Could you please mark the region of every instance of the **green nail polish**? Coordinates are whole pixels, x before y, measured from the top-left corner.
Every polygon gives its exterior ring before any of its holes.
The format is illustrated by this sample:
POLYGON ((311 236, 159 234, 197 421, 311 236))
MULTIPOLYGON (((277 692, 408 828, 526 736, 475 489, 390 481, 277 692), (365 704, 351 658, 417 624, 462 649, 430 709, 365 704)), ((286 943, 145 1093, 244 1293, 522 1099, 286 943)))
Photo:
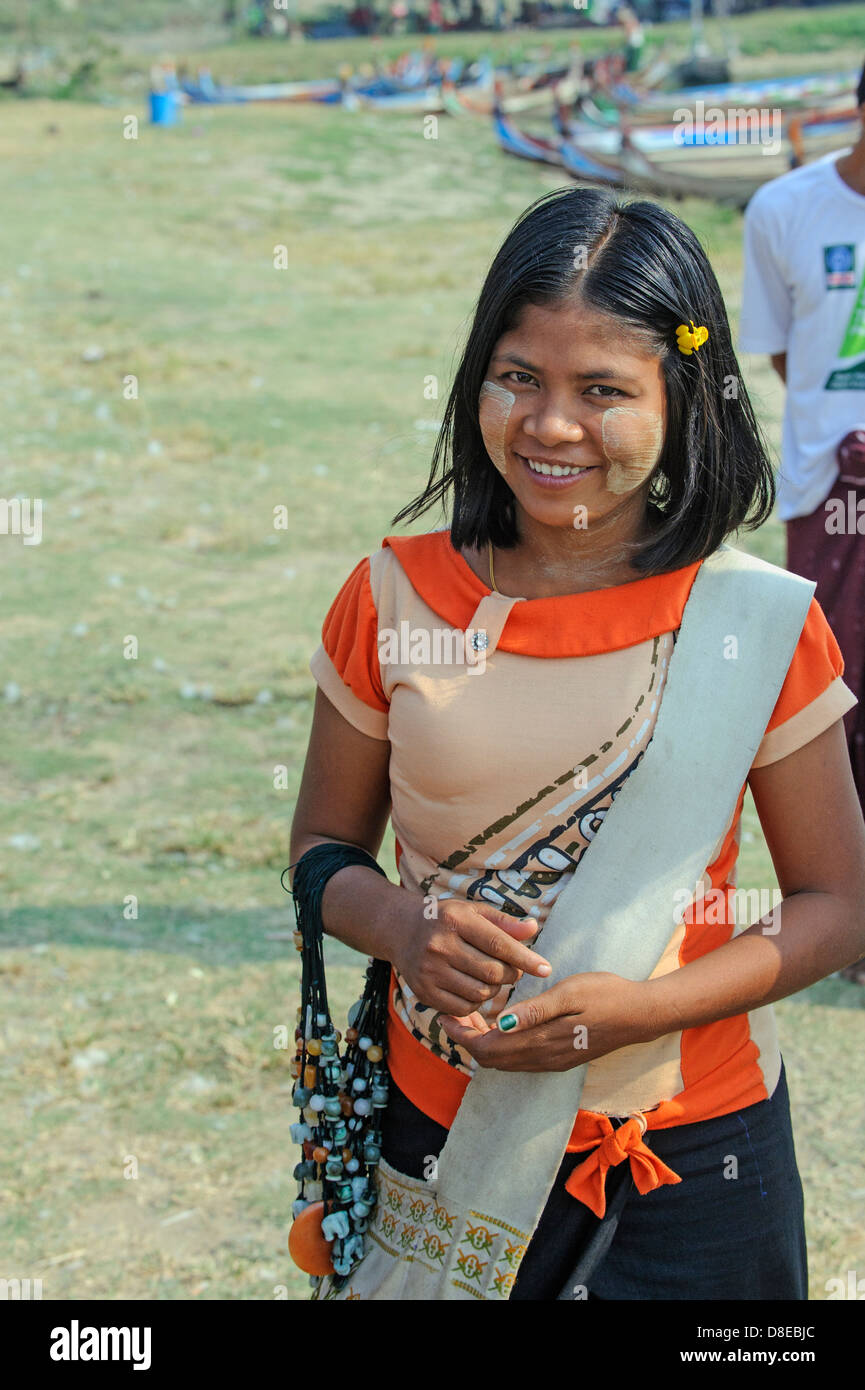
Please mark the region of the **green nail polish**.
POLYGON ((499 1017, 496 1024, 501 1031, 509 1031, 513 1029, 517 1026, 518 1020, 517 1016, 512 1013, 508 1013, 499 1017))

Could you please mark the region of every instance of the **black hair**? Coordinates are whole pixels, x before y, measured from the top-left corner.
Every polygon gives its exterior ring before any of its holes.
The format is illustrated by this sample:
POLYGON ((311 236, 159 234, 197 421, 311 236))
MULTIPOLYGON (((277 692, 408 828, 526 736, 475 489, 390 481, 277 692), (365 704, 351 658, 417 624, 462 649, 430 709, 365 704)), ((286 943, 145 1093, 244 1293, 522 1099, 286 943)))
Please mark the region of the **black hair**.
POLYGON ((863 64, 862 72, 861 72, 857 89, 857 105, 861 107, 865 101, 865 64, 863 64))
POLYGON ((768 518, 775 500, 774 474, 734 353, 723 297, 707 257, 694 232, 673 213, 652 201, 620 201, 611 190, 569 186, 543 195, 520 215, 495 257, 484 282, 435 445, 427 486, 392 522, 412 521, 452 491, 451 538, 453 546, 515 546, 519 538, 513 494, 487 454, 478 419, 478 397, 496 342, 513 327, 525 304, 548 305, 578 300, 621 320, 648 352, 661 357, 667 400, 665 441, 647 493, 647 538, 634 551, 631 564, 646 574, 667 572, 706 557, 742 525, 752 530, 768 518), (708 329, 708 340, 688 357, 678 350, 676 329, 690 321, 708 329))

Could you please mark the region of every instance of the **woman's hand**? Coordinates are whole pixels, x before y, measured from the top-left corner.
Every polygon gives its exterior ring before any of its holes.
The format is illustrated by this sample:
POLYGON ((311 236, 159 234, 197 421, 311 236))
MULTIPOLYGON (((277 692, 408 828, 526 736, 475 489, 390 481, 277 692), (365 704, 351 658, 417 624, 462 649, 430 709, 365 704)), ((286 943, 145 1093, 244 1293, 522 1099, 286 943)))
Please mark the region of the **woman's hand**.
POLYGON ((388 933, 394 944, 389 959, 422 1003, 450 1015, 465 1016, 494 1000, 502 1008, 509 989, 524 971, 540 977, 551 974, 551 967, 545 959, 523 943, 537 935, 538 925, 534 918, 513 918, 487 904, 459 899, 439 899, 436 903, 437 916, 428 920, 423 914, 424 899, 417 898, 410 914, 399 904, 400 921, 388 933))
POLYGON ((521 1001, 499 1017, 497 1026, 490 1026, 477 1010, 466 1016, 440 1016, 439 1021, 446 1035, 471 1055, 480 1066, 498 1070, 536 1072, 569 1070, 625 1046, 650 1040, 661 1033, 654 1030, 648 982, 635 982, 605 971, 570 975, 530 1000, 521 1001), (503 1030, 509 1018, 516 1018, 516 1025, 503 1030))

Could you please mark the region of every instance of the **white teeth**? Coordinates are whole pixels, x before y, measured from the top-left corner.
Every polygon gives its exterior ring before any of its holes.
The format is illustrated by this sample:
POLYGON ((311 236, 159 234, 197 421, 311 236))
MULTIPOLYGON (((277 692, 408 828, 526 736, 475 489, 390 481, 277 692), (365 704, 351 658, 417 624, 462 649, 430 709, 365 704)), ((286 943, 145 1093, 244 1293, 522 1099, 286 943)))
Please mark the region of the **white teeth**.
POLYGON ((545 475, 558 477, 565 476, 578 476, 587 470, 584 468, 567 466, 551 465, 530 459, 527 462, 532 470, 545 475))

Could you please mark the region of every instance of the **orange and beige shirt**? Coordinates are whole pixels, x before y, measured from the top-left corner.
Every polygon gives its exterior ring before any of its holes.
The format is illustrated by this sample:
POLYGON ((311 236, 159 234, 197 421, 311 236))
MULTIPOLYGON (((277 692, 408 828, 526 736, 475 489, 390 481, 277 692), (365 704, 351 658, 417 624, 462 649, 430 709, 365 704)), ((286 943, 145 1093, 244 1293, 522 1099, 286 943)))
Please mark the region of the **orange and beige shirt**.
MULTIPOLYGON (((385 538, 381 549, 355 566, 330 607, 310 668, 323 693, 352 725, 368 736, 389 741, 392 814, 400 881, 405 888, 428 897, 479 900, 542 923, 603 821, 607 810, 652 737, 682 613, 700 563, 608 589, 527 601, 492 594, 453 547, 447 529, 417 536, 385 538)), ((649 1130, 708 1119, 771 1097, 780 1075, 781 1061, 771 1005, 741 1015, 618 1050, 589 1063, 569 1151, 602 1148, 568 1185, 574 1195, 603 1212, 603 1144, 643 1151, 639 1124, 615 1133, 607 1117, 641 1115, 649 1130)), ((391 971, 387 1061, 396 1083, 417 1107, 449 1128, 477 1063, 442 1032, 435 1010, 421 1002, 397 971, 391 971)), ((782 759, 820 734, 857 702, 844 682, 841 652, 818 603, 814 600, 752 767, 782 759)), ((749 892, 750 915, 742 922, 745 894, 735 886, 744 785, 701 884, 684 885, 666 949, 652 975, 666 974, 719 946, 774 905, 749 892)))

